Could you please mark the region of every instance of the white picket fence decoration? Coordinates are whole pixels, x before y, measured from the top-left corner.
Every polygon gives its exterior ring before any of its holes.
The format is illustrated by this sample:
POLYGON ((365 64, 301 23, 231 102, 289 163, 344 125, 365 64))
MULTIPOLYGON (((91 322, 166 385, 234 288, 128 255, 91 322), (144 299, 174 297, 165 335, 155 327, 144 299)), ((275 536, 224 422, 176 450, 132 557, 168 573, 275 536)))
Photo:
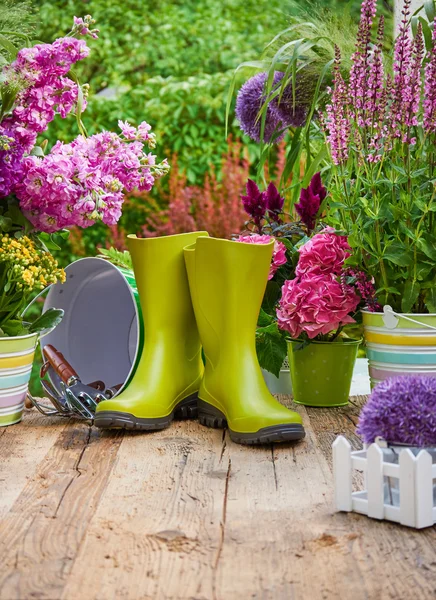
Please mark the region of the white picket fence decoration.
POLYGON ((354 451, 346 438, 339 436, 333 444, 333 464, 335 491, 335 502, 337 510, 349 512, 354 511, 376 519, 385 519, 418 529, 433 526, 436 522, 436 504, 434 498, 434 489, 436 477, 436 464, 432 464, 432 456, 426 451, 422 449, 416 457, 408 448, 400 452, 398 464, 386 461, 386 456, 377 444, 371 444, 366 450, 354 451), (352 492, 353 469, 365 473, 366 490, 352 492), (398 479, 398 486, 394 480, 392 487, 399 496, 399 501, 386 503, 386 498, 387 478, 398 479))

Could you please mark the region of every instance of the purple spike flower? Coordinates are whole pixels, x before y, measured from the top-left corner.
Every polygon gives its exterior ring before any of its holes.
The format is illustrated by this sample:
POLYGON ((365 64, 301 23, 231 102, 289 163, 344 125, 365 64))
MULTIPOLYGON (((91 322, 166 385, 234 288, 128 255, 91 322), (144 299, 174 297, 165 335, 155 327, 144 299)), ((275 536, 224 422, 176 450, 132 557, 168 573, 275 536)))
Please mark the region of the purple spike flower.
POLYGON ((430 55, 430 59, 427 65, 425 73, 424 106, 424 126, 428 133, 436 133, 436 20, 435 18, 433 32, 433 46, 430 55))
POLYGON ((349 155, 350 124, 348 110, 349 92, 340 71, 341 57, 340 50, 336 45, 335 50, 334 82, 334 86, 331 98, 331 103, 326 108, 326 118, 324 124, 328 132, 328 141, 330 146, 333 162, 337 165, 345 163, 349 155))
POLYGON ((357 433, 361 435, 365 443, 372 443, 378 435, 390 443, 408 444, 412 446, 427 447, 436 445, 436 378, 423 376, 401 376, 387 379, 376 386, 361 413, 357 433))
POLYGON ((271 182, 268 187, 265 193, 267 210, 270 218, 278 223, 280 222, 280 216, 279 216, 282 211, 284 203, 284 198, 280 196, 280 194, 277 189, 273 182, 271 182))
POLYGON ((266 194, 260 191, 256 183, 253 180, 249 179, 246 185, 246 195, 241 196, 244 208, 248 215, 253 219, 256 226, 260 231, 261 222, 265 215, 267 208, 267 203, 266 194))
POLYGON ((294 206, 302 221, 310 233, 315 228, 317 215, 321 204, 327 194, 327 190, 322 184, 320 172, 318 172, 313 176, 309 185, 307 188, 303 188, 300 193, 300 202, 294 206))

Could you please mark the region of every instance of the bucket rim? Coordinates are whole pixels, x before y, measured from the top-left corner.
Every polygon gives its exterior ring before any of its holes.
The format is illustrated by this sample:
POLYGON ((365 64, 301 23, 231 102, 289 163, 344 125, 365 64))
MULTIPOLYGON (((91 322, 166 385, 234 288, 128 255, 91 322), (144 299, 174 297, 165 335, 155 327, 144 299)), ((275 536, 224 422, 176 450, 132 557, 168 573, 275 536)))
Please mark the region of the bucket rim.
MULTIPOLYGON (((405 316, 408 317, 436 317, 436 313, 405 313, 395 312, 395 315, 399 317, 405 316)), ((367 309, 361 309, 360 312, 365 314, 379 316, 383 316, 385 312, 381 311, 371 311, 367 309)))
MULTIPOLYGON (((340 342, 336 341, 326 341, 310 340, 307 344, 326 345, 333 345, 337 346, 346 345, 360 345, 363 341, 363 337, 356 340, 348 339, 344 339, 340 342)), ((297 339, 291 338, 287 338, 287 343, 301 343, 304 341, 297 339)))

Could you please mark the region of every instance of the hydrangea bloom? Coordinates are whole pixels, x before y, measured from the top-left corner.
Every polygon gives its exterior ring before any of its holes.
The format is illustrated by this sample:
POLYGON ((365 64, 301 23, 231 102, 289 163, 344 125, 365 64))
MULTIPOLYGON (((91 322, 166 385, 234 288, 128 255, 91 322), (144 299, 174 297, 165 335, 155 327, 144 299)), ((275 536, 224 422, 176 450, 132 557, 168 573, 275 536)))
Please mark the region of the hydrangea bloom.
POLYGON ((356 311, 360 299, 352 287, 343 287, 333 274, 321 274, 310 273, 304 277, 286 281, 282 288, 282 294, 277 313, 278 324, 281 329, 289 332, 292 338, 297 339, 303 332, 311 339, 322 334, 327 334, 346 324, 355 322, 349 313, 356 311))
POLYGON ((124 130, 128 133, 128 138, 109 132, 100 133, 87 138, 80 136, 70 144, 57 143, 49 154, 43 158, 32 156, 26 157, 23 161, 23 179, 16 187, 16 194, 20 202, 20 206, 26 216, 36 228, 42 231, 51 232, 74 225, 88 227, 98 219, 109 225, 116 224, 121 214, 121 208, 124 198, 123 191, 142 190, 150 190, 156 178, 164 175, 169 168, 165 160, 159 166, 155 162, 155 156, 144 151, 144 142, 150 147, 154 146, 155 141, 148 125, 144 123, 135 131, 134 139, 123 123, 124 130))
POLYGON ((286 254, 286 248, 283 243, 272 236, 266 235, 252 234, 254 235, 239 236, 236 241, 247 243, 262 244, 266 244, 274 240, 274 246, 272 260, 268 280, 271 280, 280 266, 284 265, 287 261, 286 254))
POLYGON ((378 435, 391 443, 406 444, 421 447, 436 446, 436 378, 420 376, 401 376, 387 379, 376 386, 361 413, 357 433, 361 435, 365 443, 372 443, 378 435))
POLYGON ((324 231, 314 236, 305 244, 299 250, 299 259, 295 274, 300 277, 315 274, 340 274, 343 268, 345 260, 351 255, 351 249, 347 241, 347 237, 336 234, 332 228, 326 228, 324 231))

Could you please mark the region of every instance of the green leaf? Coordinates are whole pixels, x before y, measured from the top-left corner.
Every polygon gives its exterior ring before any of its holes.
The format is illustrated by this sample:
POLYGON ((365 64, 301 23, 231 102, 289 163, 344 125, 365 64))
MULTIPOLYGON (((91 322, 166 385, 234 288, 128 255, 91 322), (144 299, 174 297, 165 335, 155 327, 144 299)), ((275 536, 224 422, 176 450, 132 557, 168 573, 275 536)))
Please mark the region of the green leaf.
POLYGON ((61 248, 54 240, 53 235, 45 232, 38 233, 38 237, 41 242, 45 248, 49 251, 53 251, 60 250, 61 248))
POLYGON ((45 312, 30 325, 29 330, 30 333, 34 333, 42 331, 46 329, 50 329, 58 325, 61 321, 65 312, 61 309, 50 308, 45 312))
POLYGON ((425 0, 424 3, 424 7, 427 18, 430 23, 433 23, 435 19, 436 14, 435 13, 435 5, 434 0, 425 0))
POLYGON ((39 146, 34 146, 30 153, 32 156, 43 157, 45 156, 44 153, 43 149, 39 146))
POLYGON ((264 311, 270 314, 274 313, 275 307, 280 297, 281 291, 280 287, 277 282, 270 280, 272 281, 268 281, 268 282, 264 296, 262 307, 264 311))
MULTIPOLYGON (((21 320, 15 320, 11 319, 2 326, 0 331, 3 332, 4 335, 12 337, 17 336, 29 334, 29 330, 25 326, 21 320)), ((1 332, 0 335, 1 337, 1 332)))
POLYGON ((256 347, 259 363, 262 368, 272 373, 277 377, 279 377, 282 366, 287 354, 287 343, 285 339, 278 330, 277 325, 274 323, 267 327, 258 329, 256 333, 256 347))
POLYGON ((274 322, 274 318, 269 314, 262 309, 261 307, 258 320, 258 327, 262 328, 270 325, 274 322))
POLYGON ((425 297, 425 304, 430 313, 436 313, 436 285, 433 284, 433 287, 427 290, 425 297))
POLYGON ((405 285, 401 305, 403 312, 408 313, 411 311, 413 306, 417 300, 419 296, 420 288, 419 282, 407 281, 405 285))
POLYGON ((424 238, 419 238, 416 242, 418 248, 431 259, 436 261, 436 249, 429 241, 424 238))
POLYGON ((406 248, 402 246, 396 245, 391 245, 388 249, 383 255, 383 259, 391 262, 399 266, 409 266, 412 264, 413 260, 412 256, 406 252, 406 248))
POLYGON ((98 248, 99 252, 113 264, 122 268, 133 270, 133 266, 131 257, 129 252, 127 251, 122 252, 113 247, 108 249, 102 248, 98 248))
POLYGON ((0 34, 0 46, 1 46, 9 53, 10 57, 12 60, 16 58, 18 52, 18 48, 6 37, 2 34, 0 34))
POLYGON ((0 216, 0 229, 4 232, 9 232, 12 226, 12 219, 8 217, 2 216, 0 216))
POLYGON ((12 219, 13 223, 21 226, 24 227, 28 221, 27 220, 22 213, 18 205, 16 204, 10 204, 7 211, 4 215, 12 219))

